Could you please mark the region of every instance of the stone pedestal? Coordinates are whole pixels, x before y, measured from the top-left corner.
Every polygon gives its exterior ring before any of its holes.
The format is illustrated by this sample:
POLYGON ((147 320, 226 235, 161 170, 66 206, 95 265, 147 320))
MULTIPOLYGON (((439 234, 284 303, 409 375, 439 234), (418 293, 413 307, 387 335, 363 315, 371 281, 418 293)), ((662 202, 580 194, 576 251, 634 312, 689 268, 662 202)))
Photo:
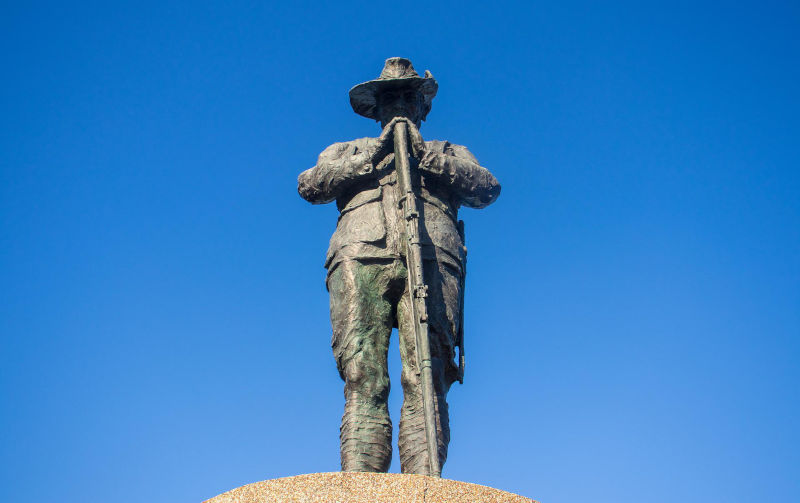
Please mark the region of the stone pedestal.
POLYGON ((204 503, 384 503, 476 503, 480 502, 507 503, 537 503, 528 498, 480 485, 418 475, 377 473, 333 472, 302 475, 263 481, 247 485, 230 491, 208 500, 204 503))

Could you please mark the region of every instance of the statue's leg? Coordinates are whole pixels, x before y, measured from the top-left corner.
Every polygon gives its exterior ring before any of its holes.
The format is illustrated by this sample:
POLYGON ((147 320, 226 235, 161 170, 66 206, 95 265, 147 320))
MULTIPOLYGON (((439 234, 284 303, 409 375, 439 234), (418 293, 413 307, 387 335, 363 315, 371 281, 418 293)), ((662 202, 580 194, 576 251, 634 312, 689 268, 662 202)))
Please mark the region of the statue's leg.
POLYGON ((332 272, 328 279, 333 333, 332 346, 340 375, 345 382, 344 391, 346 402, 340 431, 342 471, 386 472, 389 468, 392 454, 391 435, 391 423, 387 406, 387 400, 390 386, 387 365, 387 350, 394 317, 392 305, 384 296, 389 282, 386 262, 362 262, 351 260, 340 263, 332 272))
MULTIPOLYGON (((438 447, 441 467, 446 460, 450 433, 446 395, 453 382, 457 380, 458 368, 454 361, 455 355, 454 349, 459 319, 460 271, 433 261, 425 261, 424 266, 425 281, 428 286, 428 298, 429 332, 433 380, 434 384, 438 447)), ((404 400, 401 412, 399 436, 399 450, 402 473, 429 474, 429 466, 420 380, 416 359, 414 326, 410 314, 408 295, 404 295, 398 306, 398 317, 402 366, 401 380, 404 392, 404 400)))

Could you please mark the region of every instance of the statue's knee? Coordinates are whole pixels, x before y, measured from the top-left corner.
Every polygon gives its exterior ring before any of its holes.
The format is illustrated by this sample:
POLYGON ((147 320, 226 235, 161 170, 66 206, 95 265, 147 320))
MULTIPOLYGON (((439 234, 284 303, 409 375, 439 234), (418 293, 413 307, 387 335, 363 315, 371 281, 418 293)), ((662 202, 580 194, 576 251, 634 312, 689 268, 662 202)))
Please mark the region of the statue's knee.
POLYGON ((351 360, 344 367, 342 371, 343 377, 348 385, 354 387, 360 386, 360 385, 364 379, 364 372, 362 366, 358 364, 358 362, 351 360))
POLYGON ((415 389, 419 385, 420 379, 419 375, 416 370, 410 366, 404 366, 401 373, 401 382, 402 386, 406 389, 415 389))
POLYGON ((381 371, 381 369, 354 362, 350 362, 344 369, 344 375, 347 387, 349 391, 361 397, 365 400, 378 401, 385 401, 388 396, 389 390, 389 378, 385 371, 381 371))
MULTIPOLYGON (((437 395, 444 396, 448 392, 453 379, 450 379, 446 374, 444 365, 441 359, 434 357, 431 361, 431 372, 434 389, 437 395)), ((401 382, 405 390, 416 390, 420 388, 421 378, 415 367, 407 366, 402 370, 401 377, 401 382)))

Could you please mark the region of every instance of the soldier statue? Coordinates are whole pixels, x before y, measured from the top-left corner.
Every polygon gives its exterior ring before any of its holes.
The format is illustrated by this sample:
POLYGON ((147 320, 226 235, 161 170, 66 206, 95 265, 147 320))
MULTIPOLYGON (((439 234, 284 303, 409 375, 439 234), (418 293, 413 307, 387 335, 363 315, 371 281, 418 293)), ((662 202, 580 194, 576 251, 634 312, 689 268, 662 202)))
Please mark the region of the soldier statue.
POLYGON ((421 78, 407 58, 388 58, 379 78, 353 87, 348 94, 355 113, 380 122, 383 130, 379 138, 362 138, 329 146, 320 155, 316 165, 298 176, 298 191, 303 198, 316 205, 336 201, 340 214, 326 257, 333 353, 344 385, 345 404, 340 431, 341 464, 344 471, 386 472, 390 466, 392 427, 387 406, 390 383, 387 368, 387 351, 392 328, 398 328, 402 368, 401 381, 404 393, 399 430, 399 452, 402 472, 438 476, 447 455, 449 436, 447 393, 452 384, 463 379, 463 302, 466 253, 462 223, 458 219, 459 206, 482 208, 497 200, 501 185, 465 147, 444 141, 423 141, 418 128, 429 112, 439 86, 428 70, 421 78), (428 389, 421 380, 427 375, 431 382, 428 389), (417 258, 419 267, 411 265, 411 258, 417 258), (424 397, 425 388, 432 391, 432 396, 424 397))

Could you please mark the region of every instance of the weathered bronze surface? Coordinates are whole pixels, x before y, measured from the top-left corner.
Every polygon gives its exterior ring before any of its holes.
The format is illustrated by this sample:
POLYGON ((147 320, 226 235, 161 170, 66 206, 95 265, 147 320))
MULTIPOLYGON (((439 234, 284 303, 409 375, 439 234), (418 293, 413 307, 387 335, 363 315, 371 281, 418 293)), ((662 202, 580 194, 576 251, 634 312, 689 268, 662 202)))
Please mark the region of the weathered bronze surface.
POLYGON ((460 205, 481 209, 497 199, 501 186, 465 147, 444 141, 424 141, 419 132, 420 122, 426 118, 439 86, 428 71, 421 78, 406 58, 389 58, 379 78, 353 87, 349 96, 355 113, 380 121, 383 130, 379 138, 362 138, 329 146, 320 155, 316 165, 298 176, 298 192, 315 205, 335 201, 341 213, 325 261, 330 302, 333 352, 344 387, 346 403, 340 431, 342 470, 386 472, 391 462, 391 423, 386 405, 390 386, 387 365, 387 350, 392 327, 398 328, 402 363, 401 383, 404 393, 398 441, 402 472, 438 476, 448 453, 449 431, 446 395, 451 385, 463 378, 463 288, 466 269, 463 223, 457 219, 460 205), (456 364, 456 347, 460 361, 456 364))

